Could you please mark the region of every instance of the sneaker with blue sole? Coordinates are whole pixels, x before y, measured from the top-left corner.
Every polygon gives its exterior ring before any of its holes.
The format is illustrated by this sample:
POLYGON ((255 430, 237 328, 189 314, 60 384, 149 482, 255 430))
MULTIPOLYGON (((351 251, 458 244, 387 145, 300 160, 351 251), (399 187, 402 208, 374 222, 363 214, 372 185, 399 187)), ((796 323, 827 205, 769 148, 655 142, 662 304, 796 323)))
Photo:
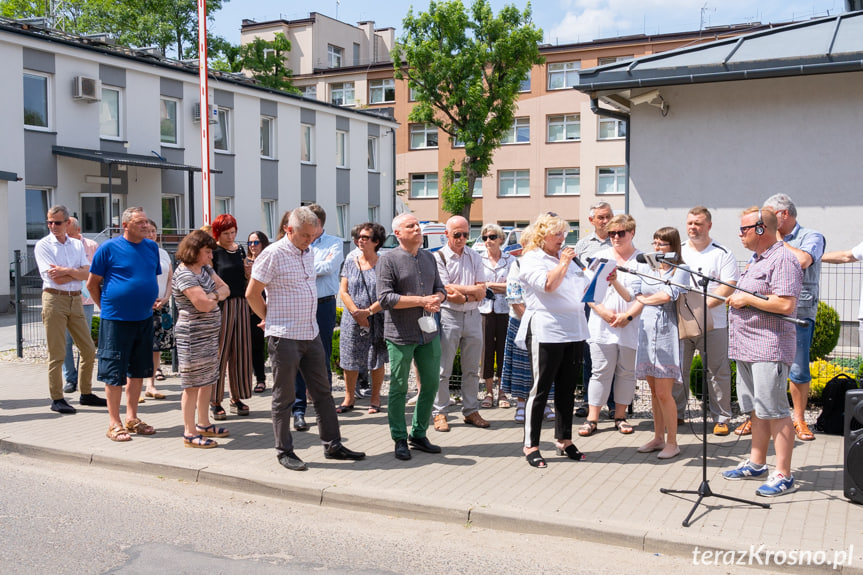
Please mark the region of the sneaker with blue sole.
POLYGON ((761 496, 770 497, 778 496, 793 491, 796 487, 793 476, 789 477, 785 477, 781 472, 775 472, 769 476, 766 483, 756 490, 756 494, 761 496))
POLYGON ((755 467, 750 460, 746 460, 746 461, 738 465, 735 469, 723 472, 722 477, 728 480, 733 480, 754 479, 764 476, 768 473, 768 469, 767 465, 764 465, 760 468, 755 467))

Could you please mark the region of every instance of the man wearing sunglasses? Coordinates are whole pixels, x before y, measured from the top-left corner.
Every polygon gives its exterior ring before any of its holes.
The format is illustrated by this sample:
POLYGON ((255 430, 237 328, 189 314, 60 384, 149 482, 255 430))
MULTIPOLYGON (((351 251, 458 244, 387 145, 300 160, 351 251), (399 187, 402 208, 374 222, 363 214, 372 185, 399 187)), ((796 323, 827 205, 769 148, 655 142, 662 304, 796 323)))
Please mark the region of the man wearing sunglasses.
POLYGON ((82 282, 88 278, 89 264, 82 242, 67 235, 67 228, 70 216, 66 206, 58 205, 50 208, 47 214, 47 223, 50 233, 37 243, 34 250, 39 271, 43 281, 42 304, 42 317, 46 334, 49 362, 48 376, 50 393, 52 401, 50 409, 61 414, 73 414, 77 411, 64 399, 62 371, 65 355, 65 336, 67 329, 80 353, 81 361, 78 381, 81 392, 80 405, 102 407, 106 406, 106 400, 92 393, 92 377, 95 366, 95 347, 85 318, 81 295, 82 282))
POLYGON ((461 350, 463 416, 465 423, 485 429, 490 425, 479 413, 479 380, 478 373, 483 344, 482 323, 479 306, 486 293, 482 259, 474 250, 466 246, 469 235, 469 223, 463 216, 453 216, 446 223, 446 235, 448 243, 435 253, 438 272, 447 292, 447 298, 441 305, 441 364, 440 379, 437 397, 433 410, 434 427, 436 431, 448 432, 447 412, 450 397, 449 382, 457 349, 461 350))

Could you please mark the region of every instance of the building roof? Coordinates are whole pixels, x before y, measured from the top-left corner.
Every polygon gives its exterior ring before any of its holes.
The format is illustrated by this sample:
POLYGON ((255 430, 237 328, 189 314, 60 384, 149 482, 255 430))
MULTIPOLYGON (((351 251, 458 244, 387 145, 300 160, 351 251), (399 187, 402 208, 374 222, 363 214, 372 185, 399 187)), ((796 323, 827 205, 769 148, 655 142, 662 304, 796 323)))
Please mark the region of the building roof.
MULTIPOLYGON (((115 164, 150 168, 187 171, 194 172, 200 172, 202 168, 194 166, 169 162, 160 157, 125 153, 60 146, 54 145, 51 150, 54 155, 98 162, 104 164, 115 164)), ((210 169, 210 173, 222 173, 221 170, 210 169)))
POLYGON ((0 171, 0 181, 15 181, 19 180, 19 179, 16 173, 7 171, 0 171))
POLYGON ((789 25, 647 56, 582 71, 575 89, 593 95, 629 89, 675 85, 857 71, 863 71, 863 10, 789 25))

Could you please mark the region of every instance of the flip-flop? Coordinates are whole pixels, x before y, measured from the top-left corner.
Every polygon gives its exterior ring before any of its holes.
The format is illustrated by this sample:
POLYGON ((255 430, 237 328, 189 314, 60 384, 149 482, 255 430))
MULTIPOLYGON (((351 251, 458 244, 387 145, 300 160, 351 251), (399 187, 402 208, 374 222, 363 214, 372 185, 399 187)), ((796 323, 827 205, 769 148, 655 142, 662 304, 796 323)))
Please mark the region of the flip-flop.
POLYGON ((159 381, 163 381, 167 379, 166 378, 163 373, 161 369, 157 369, 154 376, 155 380, 159 381))
POLYGON ((353 405, 340 405, 336 407, 336 413, 339 414, 346 413, 353 410, 355 406, 353 405))
POLYGON ((379 413, 381 409, 379 405, 370 405, 368 410, 368 414, 375 414, 379 413))
POLYGON ((266 383, 264 382, 257 382, 253 390, 255 394, 256 393, 263 393, 266 389, 266 383))

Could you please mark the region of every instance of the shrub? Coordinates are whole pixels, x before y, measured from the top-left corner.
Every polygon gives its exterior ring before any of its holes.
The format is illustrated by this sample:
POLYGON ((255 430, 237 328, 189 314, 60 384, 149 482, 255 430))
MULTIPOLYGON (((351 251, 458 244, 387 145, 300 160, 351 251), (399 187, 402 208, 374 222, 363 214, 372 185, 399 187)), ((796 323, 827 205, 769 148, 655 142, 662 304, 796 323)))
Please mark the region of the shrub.
POLYGON ((820 404, 823 391, 827 382, 840 373, 844 373, 852 377, 858 375, 853 368, 845 367, 836 363, 821 359, 810 363, 810 373, 812 377, 809 390, 809 398, 812 403, 820 404))
POLYGON ((100 317, 93 315, 91 322, 91 336, 93 340, 94 344, 98 345, 98 337, 100 322, 100 317))
POLYGON ((813 339, 810 349, 810 357, 817 360, 826 358, 833 350, 838 342, 841 327, 839 316, 835 309, 822 301, 818 303, 813 339))
MULTIPOLYGON (((701 397, 703 383, 704 379, 702 361, 701 356, 697 353, 693 358, 689 376, 691 393, 700 399, 701 397)), ((730 360, 731 378, 731 396, 732 400, 737 397, 736 390, 736 363, 730 360)))
POLYGON ((859 382, 863 381, 863 357, 859 356, 855 358, 836 358, 830 361, 834 364, 851 370, 856 374, 856 378, 859 382))
POLYGON ((343 312, 343 308, 337 307, 336 314, 335 324, 336 326, 340 326, 343 312))
MULTIPOLYGON (((340 330, 337 326, 333 333, 332 340, 332 352, 330 360, 331 362, 331 371, 339 375, 343 375, 343 371, 340 365, 340 330)), ((337 316, 340 315, 337 309, 337 316)))

